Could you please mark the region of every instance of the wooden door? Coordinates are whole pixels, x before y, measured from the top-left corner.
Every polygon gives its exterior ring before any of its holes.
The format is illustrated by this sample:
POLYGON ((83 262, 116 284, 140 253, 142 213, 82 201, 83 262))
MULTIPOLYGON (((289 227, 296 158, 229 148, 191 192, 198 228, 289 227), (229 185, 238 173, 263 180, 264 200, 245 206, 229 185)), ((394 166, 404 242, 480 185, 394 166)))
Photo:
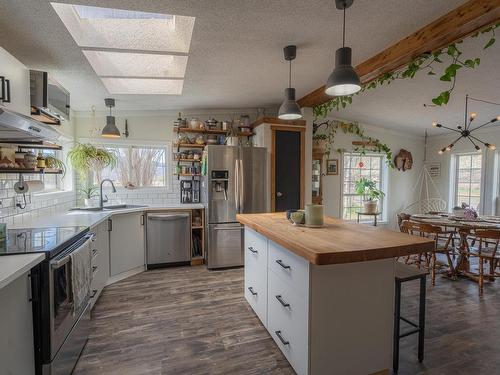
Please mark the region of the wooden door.
POLYGON ((271 189, 271 201, 272 211, 285 211, 289 209, 298 209, 303 207, 304 203, 304 166, 305 154, 304 150, 305 142, 305 128, 301 127, 277 126, 272 126, 272 132, 271 189))

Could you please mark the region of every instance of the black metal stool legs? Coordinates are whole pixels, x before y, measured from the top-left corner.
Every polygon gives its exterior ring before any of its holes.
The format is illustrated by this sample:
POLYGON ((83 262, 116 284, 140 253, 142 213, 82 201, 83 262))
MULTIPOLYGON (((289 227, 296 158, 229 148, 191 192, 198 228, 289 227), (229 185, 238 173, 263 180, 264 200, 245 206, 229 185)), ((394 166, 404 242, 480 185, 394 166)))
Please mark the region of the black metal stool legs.
POLYGON ((395 285, 395 307, 394 322, 393 345, 393 369, 394 373, 398 373, 399 363, 399 340, 400 336, 401 300, 401 283, 396 280, 395 285))
POLYGON ((419 325, 418 348, 418 361, 422 363, 424 356, 424 350, 425 328, 425 318, 426 296, 426 277, 420 277, 420 290, 419 313, 419 322, 418 327, 419 325))

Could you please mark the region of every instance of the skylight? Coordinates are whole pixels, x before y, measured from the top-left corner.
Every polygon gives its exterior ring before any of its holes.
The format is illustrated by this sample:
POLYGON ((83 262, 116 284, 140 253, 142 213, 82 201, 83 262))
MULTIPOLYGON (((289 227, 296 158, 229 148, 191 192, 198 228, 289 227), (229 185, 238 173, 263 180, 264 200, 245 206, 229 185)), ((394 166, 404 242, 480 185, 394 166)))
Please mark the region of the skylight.
POLYGON ((160 94, 167 95, 180 95, 182 92, 184 80, 160 79, 125 78, 107 78, 103 77, 101 79, 110 94, 152 94, 156 95, 160 94))
POLYGON ((194 17, 142 12, 107 8, 58 3, 52 2, 51 4, 74 39, 80 47, 91 47, 96 48, 153 51, 188 53, 190 45, 195 19, 194 17))
POLYGON ((134 53, 115 52, 104 51, 83 51, 89 62, 98 76, 133 77, 177 78, 183 78, 185 74, 188 56, 134 53))

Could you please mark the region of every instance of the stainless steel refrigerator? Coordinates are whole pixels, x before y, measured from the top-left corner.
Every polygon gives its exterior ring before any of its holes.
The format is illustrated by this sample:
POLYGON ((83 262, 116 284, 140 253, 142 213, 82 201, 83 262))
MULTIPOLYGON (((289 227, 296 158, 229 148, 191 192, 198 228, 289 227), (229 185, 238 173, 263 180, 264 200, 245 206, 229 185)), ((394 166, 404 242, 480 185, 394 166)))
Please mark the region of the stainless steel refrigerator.
POLYGON ((207 209, 208 226, 207 231, 207 267, 211 269, 240 266, 244 265, 243 240, 243 228, 236 220, 236 213, 259 213, 267 211, 268 192, 267 181, 267 149, 259 147, 241 147, 218 145, 208 145, 207 173, 204 179, 202 193, 207 209))

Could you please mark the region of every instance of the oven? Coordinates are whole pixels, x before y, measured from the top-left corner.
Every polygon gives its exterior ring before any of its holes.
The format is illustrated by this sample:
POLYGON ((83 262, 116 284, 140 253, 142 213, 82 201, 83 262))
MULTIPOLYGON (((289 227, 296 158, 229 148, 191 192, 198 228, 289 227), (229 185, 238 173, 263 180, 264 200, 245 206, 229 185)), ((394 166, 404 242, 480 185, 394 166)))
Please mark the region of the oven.
MULTIPOLYGON (((94 240, 94 235, 90 233, 85 233, 63 248, 57 255, 41 263, 32 279, 32 285, 34 296, 33 310, 34 320, 36 375, 67 375, 71 373, 87 341, 90 328, 90 290, 85 296, 82 303, 76 308, 72 290, 73 277, 72 273, 71 254, 88 245, 94 240)), ((89 273, 91 266, 89 258, 89 273)))

